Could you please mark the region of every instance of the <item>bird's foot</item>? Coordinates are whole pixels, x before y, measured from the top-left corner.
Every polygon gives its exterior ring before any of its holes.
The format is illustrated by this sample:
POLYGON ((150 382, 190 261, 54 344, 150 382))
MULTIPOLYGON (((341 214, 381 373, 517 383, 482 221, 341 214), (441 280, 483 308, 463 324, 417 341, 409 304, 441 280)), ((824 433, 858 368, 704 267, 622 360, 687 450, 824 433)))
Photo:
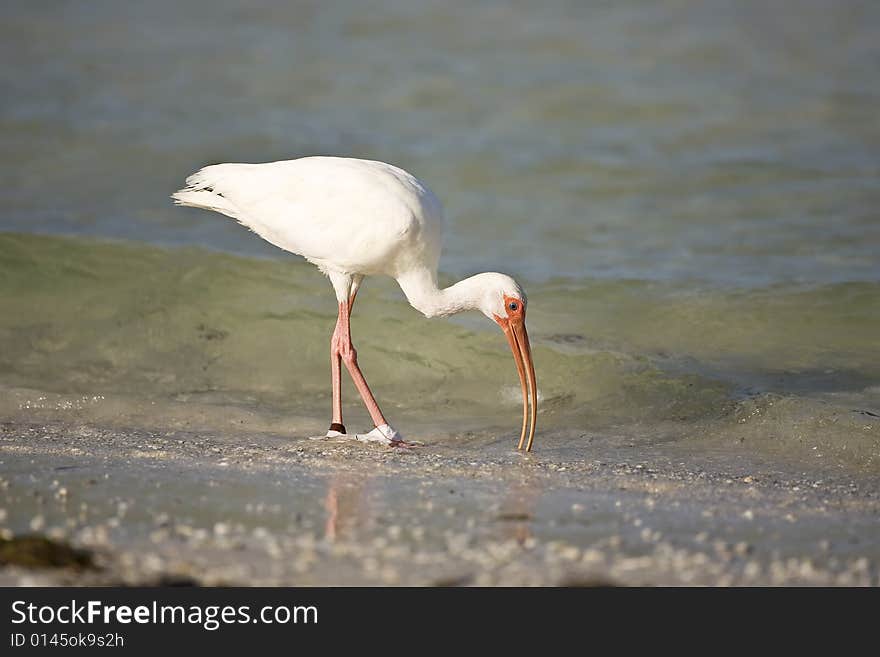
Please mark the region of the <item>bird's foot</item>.
POLYGON ((375 442, 394 447, 412 447, 415 445, 405 441, 400 433, 388 424, 384 424, 375 428, 367 434, 356 434, 354 438, 359 441, 366 442, 375 442))
POLYGON ((346 434, 345 427, 339 424, 332 424, 330 428, 324 436, 315 436, 309 439, 314 440, 339 439, 341 440, 350 439, 362 442, 372 442, 394 447, 409 448, 417 446, 419 444, 405 441, 400 433, 388 424, 384 424, 365 434, 346 434))
POLYGON ((331 423, 330 428, 324 436, 314 436, 309 438, 312 440, 319 440, 339 438, 348 438, 350 437, 346 432, 344 425, 337 423, 331 423))
POLYGON ((332 422, 327 433, 325 437, 330 438, 347 437, 346 429, 344 425, 336 422, 332 422))

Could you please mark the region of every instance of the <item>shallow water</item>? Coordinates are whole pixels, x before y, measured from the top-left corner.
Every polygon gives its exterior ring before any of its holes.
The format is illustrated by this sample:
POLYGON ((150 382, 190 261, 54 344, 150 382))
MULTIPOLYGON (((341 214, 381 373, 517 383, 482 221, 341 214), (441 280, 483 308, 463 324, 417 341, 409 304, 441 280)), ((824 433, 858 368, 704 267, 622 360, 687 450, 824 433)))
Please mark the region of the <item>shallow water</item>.
MULTIPOLYGON (((0 409, 9 418, 111 423, 116 426, 226 430, 246 422, 252 429, 310 435, 323 431, 330 402, 327 369, 327 336, 334 322, 334 299, 325 280, 311 265, 295 260, 254 259, 187 248, 168 249, 127 243, 9 234, 0 236, 0 289, 6 311, 0 319, 0 372, 5 393, 0 409)), ((533 285, 529 322, 539 375, 541 437, 544 444, 565 445, 573 457, 589 454, 595 441, 620 440, 648 445, 682 440, 690 451, 748 440, 750 450, 814 462, 817 456, 852 470, 879 473, 880 344, 877 340, 880 284, 856 283, 725 289, 651 281, 550 281, 533 285)), ((519 425, 519 389, 509 351, 501 333, 481 318, 429 322, 408 306, 392 280, 371 280, 362 293, 354 326, 361 362, 392 420, 411 438, 499 440, 512 444, 519 425)), ((353 426, 369 425, 353 388, 345 388, 346 418, 353 426)))
MULTIPOLYGON (((0 140, 4 153, 0 194, 0 412, 17 421, 34 417, 155 427, 227 428, 244 420, 270 431, 316 432, 325 428, 329 398, 326 351, 335 310, 328 283, 313 268, 275 250, 223 217, 172 207, 168 197, 191 171, 208 162, 270 160, 317 153, 350 155, 391 161, 424 178, 444 201, 450 219, 441 271, 446 281, 481 270, 502 269, 519 278, 530 294, 529 318, 542 397, 538 441, 581 456, 608 439, 647 445, 677 442, 690 454, 744 442, 755 454, 875 473, 880 471, 880 126, 877 120, 880 12, 873 2, 804 2, 789 6, 668 1, 639 6, 601 3, 286 3, 5 3, 0 28, 0 140)), ((390 417, 406 433, 442 441, 513 442, 518 422, 518 385, 504 339, 480 316, 426 321, 408 307, 392 281, 370 280, 356 310, 355 336, 362 365, 390 417)), ((347 419, 366 426, 367 417, 347 390, 347 419)))

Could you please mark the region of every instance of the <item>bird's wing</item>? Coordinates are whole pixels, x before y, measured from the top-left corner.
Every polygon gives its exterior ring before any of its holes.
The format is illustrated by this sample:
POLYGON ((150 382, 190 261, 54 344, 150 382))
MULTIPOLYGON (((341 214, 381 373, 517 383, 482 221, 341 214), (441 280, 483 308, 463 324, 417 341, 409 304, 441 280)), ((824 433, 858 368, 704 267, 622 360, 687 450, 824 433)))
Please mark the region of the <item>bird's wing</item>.
POLYGON ((343 158, 312 157, 264 164, 220 164, 206 167, 187 179, 187 187, 173 196, 178 203, 215 210, 232 217, 281 249, 302 255, 320 265, 369 274, 400 259, 402 250, 412 255, 413 245, 439 252, 440 227, 442 212, 435 196, 418 180, 404 171, 383 163, 343 158))

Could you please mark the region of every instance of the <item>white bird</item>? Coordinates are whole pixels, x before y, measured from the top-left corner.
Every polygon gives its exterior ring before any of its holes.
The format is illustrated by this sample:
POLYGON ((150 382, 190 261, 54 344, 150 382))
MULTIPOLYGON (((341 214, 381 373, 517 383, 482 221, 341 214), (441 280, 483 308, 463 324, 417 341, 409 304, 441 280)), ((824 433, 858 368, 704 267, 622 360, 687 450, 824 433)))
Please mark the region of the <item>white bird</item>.
POLYGON ((537 385, 525 320, 527 300, 522 288, 507 274, 479 273, 444 289, 437 285, 437 270, 441 248, 443 217, 441 203, 422 181, 401 169, 382 162, 336 157, 307 157, 299 159, 258 164, 230 163, 207 166, 186 179, 186 187, 171 196, 177 204, 216 211, 233 218, 279 248, 304 257, 329 277, 338 301, 338 318, 331 340, 332 419, 327 437, 346 436, 341 404, 341 365, 345 364, 371 416, 375 429, 354 438, 406 446, 400 433, 391 427, 382 413, 358 365, 351 338, 350 316, 359 286, 365 276, 383 274, 395 278, 412 306, 427 317, 446 316, 468 310, 478 310, 499 325, 509 341, 520 379, 523 403, 522 427, 518 449, 532 449, 537 411, 537 385))

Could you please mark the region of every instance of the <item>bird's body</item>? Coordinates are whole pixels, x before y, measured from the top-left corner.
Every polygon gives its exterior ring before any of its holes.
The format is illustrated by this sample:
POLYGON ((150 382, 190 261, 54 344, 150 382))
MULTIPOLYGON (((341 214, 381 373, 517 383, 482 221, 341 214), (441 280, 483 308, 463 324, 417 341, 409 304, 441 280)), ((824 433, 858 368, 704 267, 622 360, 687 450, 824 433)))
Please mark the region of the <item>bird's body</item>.
POLYGON ((175 195, 177 202, 216 210, 233 218, 279 248, 302 256, 326 272, 366 275, 384 274, 395 278, 418 267, 436 271, 441 249, 443 216, 440 201, 421 181, 401 169, 381 162, 337 157, 308 157, 295 160, 256 164, 220 164, 206 167, 187 179, 188 188, 175 195))
MULTIPOLYGON (((493 273, 479 274, 442 290, 437 285, 437 269, 442 245, 443 213, 439 200, 424 183, 404 170, 382 162, 338 157, 308 157, 300 159, 258 164, 229 163, 207 166, 186 179, 187 186, 172 196, 177 204, 217 211, 231 217, 277 247, 302 256, 320 268, 331 280, 341 309, 331 347, 334 411, 331 434, 343 435, 338 371, 340 361, 347 365, 378 429, 376 437, 399 436, 387 425, 356 363, 356 354, 346 361, 346 354, 354 352, 350 339, 349 314, 363 276, 383 274, 396 279, 412 305, 427 316, 445 315, 476 308, 502 325, 510 340, 511 330, 505 326, 510 319, 521 324, 522 358, 527 358, 530 378, 525 371, 512 341, 525 399, 526 384, 533 384, 534 376, 524 323, 525 294, 511 277, 493 273)), ((530 446, 534 429, 534 392, 530 446)))

